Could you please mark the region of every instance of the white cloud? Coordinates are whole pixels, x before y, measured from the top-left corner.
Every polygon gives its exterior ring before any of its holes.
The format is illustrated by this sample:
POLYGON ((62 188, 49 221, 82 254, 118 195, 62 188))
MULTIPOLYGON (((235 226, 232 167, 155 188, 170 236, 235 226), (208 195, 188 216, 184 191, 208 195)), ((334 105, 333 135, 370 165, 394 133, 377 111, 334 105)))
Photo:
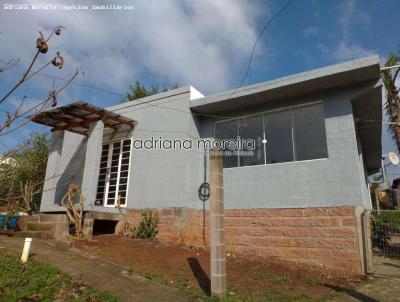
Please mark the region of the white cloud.
MULTIPOLYGON (((81 80, 103 88, 116 90, 123 93, 134 80, 149 76, 162 82, 177 83, 181 85, 192 84, 205 93, 215 92, 228 88, 239 78, 238 71, 247 59, 257 34, 256 22, 261 15, 268 14, 265 7, 258 2, 247 2, 227 0, 211 1, 175 1, 142 1, 135 3, 135 10, 122 12, 108 11, 104 12, 94 11, 64 11, 12 12, 0 11, 4 32, 0 38, 1 59, 17 57, 24 58, 24 65, 28 64, 29 59, 34 51, 34 44, 38 30, 49 30, 58 24, 67 27, 60 37, 54 37, 50 44, 52 55, 46 55, 49 60, 56 50, 61 50, 66 62, 66 69, 61 72, 57 71, 57 76, 67 77, 77 66, 86 74, 81 80)), ((263 49, 263 45, 259 44, 259 49, 263 49)))
POLYGON ((304 36, 307 37, 313 37, 318 35, 319 33, 319 27, 315 26, 310 26, 306 27, 303 31, 304 36))
POLYGON ((342 40, 337 47, 333 54, 333 55, 337 60, 341 61, 345 60, 349 60, 369 55, 373 53, 373 51, 366 49, 355 43, 349 43, 343 40, 342 40))
POLYGON ((360 8, 357 0, 345 0, 339 5, 340 15, 338 21, 341 27, 344 38, 348 38, 349 33, 352 31, 354 26, 358 26, 358 28, 367 27, 371 24, 371 19, 368 13, 360 8))
POLYGON ((371 19, 368 13, 361 8, 357 0, 343 0, 339 6, 339 14, 338 23, 341 29, 341 38, 332 51, 332 56, 335 60, 340 61, 348 60, 368 55, 373 53, 373 51, 365 48, 352 38, 351 33, 361 28, 368 28, 371 23, 371 19))

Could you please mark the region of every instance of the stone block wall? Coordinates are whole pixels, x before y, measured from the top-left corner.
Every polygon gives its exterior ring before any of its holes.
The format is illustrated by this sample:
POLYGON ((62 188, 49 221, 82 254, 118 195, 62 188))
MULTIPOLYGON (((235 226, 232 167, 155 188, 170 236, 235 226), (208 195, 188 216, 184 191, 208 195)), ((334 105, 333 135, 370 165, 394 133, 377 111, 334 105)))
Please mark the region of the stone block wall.
MULTIPOLYGON (((366 256, 369 252, 370 245, 366 244, 358 215, 357 207, 332 207, 328 208, 269 209, 226 209, 224 222, 225 226, 225 242, 227 251, 260 257, 276 257, 300 263, 312 264, 328 269, 345 271, 355 273, 366 273, 366 256)), ((203 210, 184 208, 164 208, 157 210, 160 218, 158 238, 173 243, 197 247, 204 247, 203 232, 203 210)), ((130 209, 128 213, 128 223, 138 224, 141 220, 140 211, 130 209)), ((206 211, 204 231, 206 244, 209 245, 209 230, 208 211, 206 211)))
POLYGON ((18 224, 18 230, 22 233, 18 234, 21 236, 38 238, 45 239, 56 239, 54 240, 66 239, 69 235, 69 226, 67 217, 64 213, 60 213, 56 214, 55 213, 51 214, 43 214, 31 216, 22 216, 18 224))

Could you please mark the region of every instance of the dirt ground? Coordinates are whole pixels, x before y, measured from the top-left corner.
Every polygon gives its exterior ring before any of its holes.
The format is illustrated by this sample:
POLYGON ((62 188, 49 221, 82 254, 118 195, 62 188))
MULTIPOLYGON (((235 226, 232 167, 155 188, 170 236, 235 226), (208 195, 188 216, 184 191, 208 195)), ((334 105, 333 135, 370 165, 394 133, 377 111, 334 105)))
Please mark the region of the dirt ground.
MULTIPOLYGON (((30 257, 57 267, 64 273, 69 275, 77 282, 114 293, 124 301, 146 302, 161 301, 213 301, 215 300, 191 297, 177 289, 159 283, 171 283, 180 289, 184 286, 189 293, 209 292, 209 256, 205 250, 196 251, 180 246, 169 245, 159 241, 137 240, 111 236, 99 236, 93 241, 83 241, 75 243, 75 248, 68 250, 65 245, 58 246, 52 242, 34 239, 30 257)), ((371 276, 360 285, 359 280, 308 268, 270 260, 262 262, 230 254, 227 262, 229 290, 236 294, 223 301, 308 301, 355 302, 359 301, 380 302, 389 302, 400 301, 400 278, 381 275, 371 276), (249 293, 243 298, 238 297, 242 293, 249 293), (338 296, 337 292, 345 292, 338 296)), ((0 236, 0 256, 7 249, 20 253, 23 245, 23 239, 4 236, 0 236)), ((388 264, 387 259, 383 259, 384 264, 388 264)), ((397 264, 390 263, 392 267, 397 264)))
MULTIPOLYGON (((174 284, 180 283, 189 289, 200 289, 209 295, 210 283, 209 253, 204 250, 193 250, 187 247, 172 245, 156 240, 137 240, 111 235, 96 236, 93 241, 78 241, 74 243, 75 248, 130 268, 131 273, 144 276, 150 279, 157 279, 174 284)), ((230 292, 237 293, 250 293, 254 294, 266 288, 289 291, 296 294, 306 293, 315 297, 329 296, 339 291, 352 288, 360 282, 358 278, 321 270, 271 259, 263 262, 259 260, 228 254, 227 261, 227 281, 230 292)))

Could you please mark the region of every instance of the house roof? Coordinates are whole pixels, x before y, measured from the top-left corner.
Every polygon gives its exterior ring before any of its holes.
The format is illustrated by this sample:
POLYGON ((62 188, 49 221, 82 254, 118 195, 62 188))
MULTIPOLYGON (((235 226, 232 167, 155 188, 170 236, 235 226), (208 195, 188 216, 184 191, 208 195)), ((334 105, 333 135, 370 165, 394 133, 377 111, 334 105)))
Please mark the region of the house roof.
POLYGON ((190 107, 194 112, 207 114, 216 113, 224 111, 228 108, 232 110, 265 103, 278 100, 332 88, 350 86, 359 83, 380 78, 380 73, 379 56, 374 55, 358 59, 293 75, 265 82, 247 86, 206 97, 197 99, 191 101, 190 107))
POLYGON ((42 112, 30 117, 31 120, 37 123, 52 127, 52 131, 61 130, 65 130, 84 135, 88 135, 92 123, 102 120, 105 128, 109 128, 116 129, 122 126, 134 127, 136 123, 135 121, 115 113, 84 102, 76 102, 74 103, 63 106, 47 111, 42 112))
POLYGON ((277 101, 330 89, 348 87, 360 84, 373 83, 366 88, 366 93, 353 101, 355 119, 359 120, 358 129, 367 170, 370 174, 379 169, 382 150, 381 144, 382 116, 382 102, 380 76, 380 63, 378 54, 358 59, 277 79, 245 87, 190 101, 190 107, 193 112, 201 114, 221 115, 228 110, 237 111, 243 110, 277 101), (374 123, 368 122, 366 120, 376 121, 374 123))

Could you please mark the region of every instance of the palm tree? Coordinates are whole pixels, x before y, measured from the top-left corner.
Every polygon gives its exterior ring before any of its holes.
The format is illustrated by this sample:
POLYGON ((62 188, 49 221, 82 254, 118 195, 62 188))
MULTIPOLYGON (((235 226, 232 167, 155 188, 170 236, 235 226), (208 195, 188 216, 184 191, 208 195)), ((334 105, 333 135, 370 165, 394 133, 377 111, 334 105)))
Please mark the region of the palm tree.
MULTIPOLYGON (((396 80, 398 75, 400 71, 400 67, 392 69, 387 69, 382 71, 382 79, 384 83, 386 90, 386 97, 385 110, 390 122, 388 128, 392 135, 393 140, 394 140, 400 153, 400 95, 399 97, 400 88, 396 87, 396 80)), ((385 67, 392 66, 400 64, 400 51, 399 50, 397 54, 390 53, 385 63, 385 67)))
MULTIPOLYGON (((149 96, 159 93, 160 91, 157 85, 152 85, 150 88, 146 88, 146 86, 141 84, 139 81, 136 81, 134 85, 128 87, 130 91, 127 94, 122 100, 122 102, 126 102, 135 100, 149 96)), ((169 90, 179 88, 178 84, 174 84, 171 88, 168 86, 164 84, 162 92, 165 92, 169 90)))

